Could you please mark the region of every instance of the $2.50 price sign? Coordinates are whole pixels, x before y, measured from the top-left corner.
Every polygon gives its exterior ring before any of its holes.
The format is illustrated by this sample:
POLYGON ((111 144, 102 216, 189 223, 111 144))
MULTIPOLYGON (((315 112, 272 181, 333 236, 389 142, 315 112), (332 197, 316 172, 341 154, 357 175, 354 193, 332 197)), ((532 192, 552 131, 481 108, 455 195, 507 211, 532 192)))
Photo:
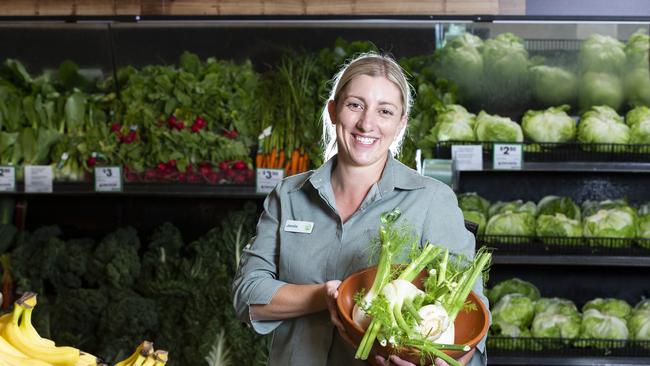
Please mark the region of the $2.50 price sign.
POLYGON ((493 146, 493 169, 498 170, 521 170, 523 165, 523 144, 495 144, 493 146))

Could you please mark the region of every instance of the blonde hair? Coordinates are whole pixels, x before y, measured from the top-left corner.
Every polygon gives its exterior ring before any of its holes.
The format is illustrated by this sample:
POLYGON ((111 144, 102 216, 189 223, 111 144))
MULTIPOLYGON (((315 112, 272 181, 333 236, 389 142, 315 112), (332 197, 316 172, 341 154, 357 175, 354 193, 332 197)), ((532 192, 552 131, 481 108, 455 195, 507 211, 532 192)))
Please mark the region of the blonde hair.
MULTIPOLYGON (((321 119, 323 125, 322 140, 324 155, 324 160, 326 161, 337 153, 336 130, 330 118, 327 105, 331 100, 338 102, 341 93, 350 81, 356 77, 362 75, 366 75, 375 77, 380 76, 385 77, 396 85, 400 91, 402 98, 402 117, 408 118, 411 109, 412 101, 412 88, 407 79, 403 70, 395 60, 389 56, 372 53, 363 53, 345 64, 332 80, 332 88, 328 99, 323 110, 321 119)), ((405 135, 406 125, 398 133, 389 148, 393 157, 399 153, 405 135)))

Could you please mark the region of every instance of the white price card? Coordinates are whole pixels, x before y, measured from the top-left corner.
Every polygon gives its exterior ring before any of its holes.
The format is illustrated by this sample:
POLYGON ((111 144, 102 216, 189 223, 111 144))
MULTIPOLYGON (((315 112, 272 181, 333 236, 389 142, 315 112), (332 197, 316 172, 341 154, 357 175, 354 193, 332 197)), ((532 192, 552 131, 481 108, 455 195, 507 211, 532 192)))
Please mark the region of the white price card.
POLYGON ((268 193, 272 191, 279 182, 283 179, 284 175, 284 169, 274 169, 258 168, 256 174, 256 193, 268 193))
POLYGON ((482 145, 452 145, 451 152, 455 171, 470 170, 483 170, 483 154, 482 145))
POLYGON ((498 170, 521 170, 523 163, 523 144, 499 144, 495 143, 493 146, 493 169, 498 170))
POLYGON ((94 167, 95 185, 95 192, 123 192, 123 187, 122 172, 119 166, 107 166, 103 167, 94 167))
POLYGON ((0 166, 0 192, 15 192, 16 188, 16 180, 15 167, 11 166, 0 166))
POLYGON ((25 184, 25 192, 30 193, 53 193, 53 175, 52 166, 48 165, 43 166, 31 165, 24 166, 25 184))

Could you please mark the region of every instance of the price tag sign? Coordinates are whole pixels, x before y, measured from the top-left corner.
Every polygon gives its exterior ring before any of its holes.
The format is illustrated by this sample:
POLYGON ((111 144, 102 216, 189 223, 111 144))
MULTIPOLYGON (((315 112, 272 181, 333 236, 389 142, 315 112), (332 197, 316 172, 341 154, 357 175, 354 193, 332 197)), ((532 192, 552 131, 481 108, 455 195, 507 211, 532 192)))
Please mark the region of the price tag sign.
POLYGON ((498 144, 494 143, 493 154, 493 169, 498 170, 521 170, 523 163, 523 144, 498 144))
POLYGON ((117 166, 113 166, 111 167, 94 167, 95 185, 95 192, 123 192, 123 184, 121 167, 117 166))
POLYGON ((451 154, 452 152, 452 158, 455 170, 459 171, 466 170, 483 170, 483 151, 481 145, 452 145, 451 154))
POLYGON ((0 166, 0 192, 16 192, 16 180, 15 167, 11 166, 0 166))
POLYGON ((53 193, 53 175, 52 166, 47 165, 43 166, 31 165, 24 166, 25 184, 25 192, 30 193, 53 193))
POLYGON ((256 193, 268 193, 272 191, 279 182, 283 179, 284 175, 284 169, 272 169, 258 168, 256 175, 256 193))

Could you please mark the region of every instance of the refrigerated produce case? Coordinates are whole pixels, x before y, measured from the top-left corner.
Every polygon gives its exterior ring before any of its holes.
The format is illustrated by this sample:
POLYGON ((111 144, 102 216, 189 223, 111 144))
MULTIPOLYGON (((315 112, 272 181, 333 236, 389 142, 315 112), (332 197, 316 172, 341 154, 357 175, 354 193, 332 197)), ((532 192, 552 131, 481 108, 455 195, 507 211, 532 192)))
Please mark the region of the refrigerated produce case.
MULTIPOLYGON (((612 18, 556 18, 552 19, 516 17, 414 17, 385 18, 367 17, 297 17, 173 18, 55 19, 40 21, 4 18, 0 24, 0 38, 3 42, 0 59, 18 58, 34 73, 57 68, 62 61, 72 58, 87 75, 116 75, 118 70, 129 65, 140 68, 152 64, 174 64, 185 50, 206 58, 252 60, 255 69, 262 72, 278 61, 286 48, 298 48, 311 53, 331 46, 339 36, 350 41, 367 40, 398 58, 434 54, 464 32, 487 40, 509 32, 522 39, 528 62, 564 67, 578 73, 580 46, 592 34, 608 35, 623 42, 640 29, 650 30, 650 19, 612 18)), ((263 194, 256 194, 252 183, 223 185, 126 182, 123 193, 95 194, 91 183, 55 183, 53 194, 25 194, 20 184, 16 193, 4 193, 28 204, 15 215, 24 219, 24 228, 31 230, 47 224, 59 224, 73 236, 101 236, 117 227, 131 225, 146 233, 164 221, 172 221, 189 237, 194 238, 207 231, 230 210, 237 209, 252 199, 260 208, 263 194)), ((526 140, 524 144, 524 162, 521 170, 505 171, 492 169, 492 144, 483 142, 484 170, 458 172, 457 193, 476 192, 492 201, 519 199, 537 201, 550 194, 568 196, 576 201, 626 198, 632 205, 650 201, 650 158, 648 145, 585 145, 574 141, 561 144, 544 144, 526 140)), ((650 274, 650 251, 633 245, 611 248, 605 242, 597 251, 581 242, 557 246, 543 246, 534 241, 511 243, 512 238, 487 237, 488 245, 495 249, 489 285, 514 276, 535 283, 544 295, 569 298, 579 305, 595 297, 616 297, 634 303, 650 295, 647 279, 650 274)), ((488 349, 490 365, 539 365, 650 364, 650 351, 642 344, 604 344, 601 348, 545 347, 544 340, 517 340, 517 346, 511 348, 505 338, 503 347, 488 349), (536 345, 520 347, 523 341, 536 345)), ((519 121, 527 110, 550 106, 535 98, 525 75, 518 75, 514 64, 504 68, 512 78, 489 78, 499 74, 475 74, 476 78, 459 81, 457 102, 474 114, 483 110, 519 121)), ((446 159, 451 158, 451 145, 478 142, 456 141, 439 141, 423 148, 425 155, 446 159)), ((582 111, 575 93, 570 100, 569 115, 578 120, 582 111)), ((631 108, 627 100, 620 103, 619 114, 623 114, 631 108)), ((119 95, 121 86, 116 83, 114 92, 119 95)))

